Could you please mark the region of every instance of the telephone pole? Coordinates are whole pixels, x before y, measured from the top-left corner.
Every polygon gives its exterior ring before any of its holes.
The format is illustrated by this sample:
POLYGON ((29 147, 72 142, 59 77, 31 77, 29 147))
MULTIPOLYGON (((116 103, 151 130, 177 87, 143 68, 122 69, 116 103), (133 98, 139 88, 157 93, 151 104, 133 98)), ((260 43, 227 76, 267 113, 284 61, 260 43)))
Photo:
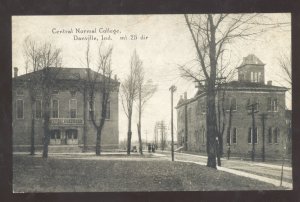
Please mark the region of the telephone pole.
POLYGON ((252 138, 251 136, 252 142, 252 149, 251 160, 254 161, 255 159, 255 149, 254 134, 255 136, 256 141, 257 139, 257 130, 255 124, 255 113, 258 113, 257 109, 256 111, 255 109, 258 104, 259 103, 255 103, 253 104, 248 105, 248 109, 252 110, 251 111, 251 112, 247 114, 250 115, 251 113, 252 119, 252 138))
POLYGON ((263 139, 262 146, 262 161, 265 162, 265 123, 267 119, 267 115, 266 113, 262 113, 261 115, 260 113, 262 124, 262 141, 263 139))
POLYGON ((172 161, 174 161, 174 139, 173 135, 174 137, 173 132, 173 94, 176 90, 176 86, 172 85, 169 90, 171 91, 171 153, 172 161))

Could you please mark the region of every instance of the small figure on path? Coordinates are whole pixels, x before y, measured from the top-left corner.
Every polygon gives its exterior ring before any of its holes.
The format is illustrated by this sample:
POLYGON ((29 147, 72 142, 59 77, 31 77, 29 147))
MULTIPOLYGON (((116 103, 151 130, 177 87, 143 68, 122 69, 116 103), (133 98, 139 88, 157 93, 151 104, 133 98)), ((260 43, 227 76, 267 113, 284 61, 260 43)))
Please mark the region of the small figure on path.
POLYGON ((150 154, 151 150, 151 144, 149 142, 148 147, 148 151, 150 154))
POLYGON ((228 146, 227 154, 227 158, 229 161, 230 157, 230 152, 231 154, 230 146, 228 146))
POLYGON ((155 144, 152 144, 152 152, 155 153, 155 144))

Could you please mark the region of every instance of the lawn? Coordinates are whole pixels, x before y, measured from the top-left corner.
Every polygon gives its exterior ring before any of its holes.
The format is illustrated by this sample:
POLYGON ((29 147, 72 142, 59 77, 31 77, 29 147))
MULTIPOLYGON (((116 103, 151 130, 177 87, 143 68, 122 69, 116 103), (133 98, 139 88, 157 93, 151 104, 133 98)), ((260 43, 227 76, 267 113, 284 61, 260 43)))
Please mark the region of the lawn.
POLYGON ((13 188, 14 192, 112 192, 116 191, 120 192, 133 191, 196 191, 219 190, 272 190, 277 189, 275 186, 258 181, 242 177, 190 163, 176 162, 172 162, 159 158, 142 158, 132 157, 132 161, 129 157, 124 156, 124 161, 120 156, 117 158, 111 157, 111 159, 106 157, 86 158, 61 158, 51 157, 44 159, 27 155, 14 155, 13 160, 13 188))

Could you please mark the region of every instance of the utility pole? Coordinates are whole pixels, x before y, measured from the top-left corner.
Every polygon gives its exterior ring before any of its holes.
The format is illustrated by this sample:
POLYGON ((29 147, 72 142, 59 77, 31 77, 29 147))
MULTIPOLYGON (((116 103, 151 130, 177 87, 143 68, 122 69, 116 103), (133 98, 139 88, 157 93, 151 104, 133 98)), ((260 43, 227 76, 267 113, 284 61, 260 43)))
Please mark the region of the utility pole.
POLYGON ((262 124, 262 141, 263 139, 262 144, 263 144, 262 147, 262 161, 265 162, 265 123, 267 118, 267 114, 266 113, 262 113, 261 115, 260 113, 262 124))
POLYGON ((171 91, 171 153, 172 161, 174 161, 174 139, 173 135, 174 137, 173 132, 173 94, 176 90, 176 86, 172 85, 169 90, 171 91))
POLYGON ((258 113, 257 109, 256 111, 255 109, 258 104, 259 103, 256 103, 248 105, 248 109, 252 110, 250 111, 252 112, 248 113, 248 115, 251 114, 252 118, 252 138, 251 136, 252 140, 252 149, 251 160, 254 161, 255 159, 255 147, 254 136, 255 134, 257 139, 257 132, 255 124, 255 113, 258 113))

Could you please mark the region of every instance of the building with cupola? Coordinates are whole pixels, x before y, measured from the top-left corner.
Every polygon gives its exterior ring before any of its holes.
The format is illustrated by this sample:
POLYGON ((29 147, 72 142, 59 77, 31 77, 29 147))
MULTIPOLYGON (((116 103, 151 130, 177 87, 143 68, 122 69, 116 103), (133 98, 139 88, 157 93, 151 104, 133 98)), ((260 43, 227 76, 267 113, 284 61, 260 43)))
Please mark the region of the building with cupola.
MULTIPOLYGON (((291 143, 287 139, 290 130, 286 123, 285 93, 288 89, 284 87, 272 85, 272 81, 265 82, 265 64, 258 58, 255 55, 251 54, 246 57, 244 57, 242 63, 237 67, 238 79, 227 83, 220 84, 217 88, 216 100, 217 124, 218 131, 222 134, 222 142, 217 137, 216 140, 223 148, 224 155, 229 148, 233 156, 246 159, 251 158, 252 153, 254 152, 255 159, 281 158, 283 153, 286 152, 286 145, 291 143), (255 130, 253 130, 253 123, 254 121, 255 130), (254 115, 252 117, 252 110, 254 115)), ((205 84, 199 86, 196 94, 192 97, 188 98, 186 93, 181 97, 176 106, 177 112, 177 137, 178 145, 189 151, 206 153, 206 99, 205 84)))

